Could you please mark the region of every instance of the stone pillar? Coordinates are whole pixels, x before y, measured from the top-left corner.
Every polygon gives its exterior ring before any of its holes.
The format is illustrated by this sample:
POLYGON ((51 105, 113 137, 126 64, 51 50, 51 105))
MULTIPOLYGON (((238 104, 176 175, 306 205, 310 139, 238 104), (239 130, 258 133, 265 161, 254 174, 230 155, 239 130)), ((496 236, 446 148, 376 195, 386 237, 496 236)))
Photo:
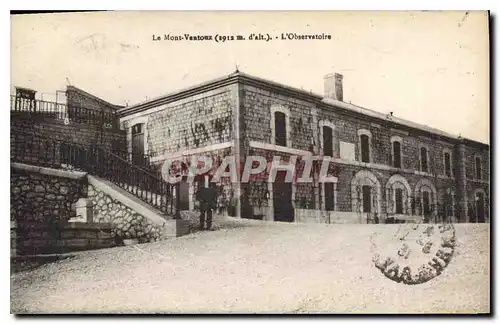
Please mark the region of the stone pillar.
POLYGON ((188 188, 189 195, 188 193, 189 210, 194 210, 195 202, 194 184, 193 181, 189 181, 188 183, 189 189, 188 188))
MULTIPOLYGON (((242 95, 243 90, 240 90, 240 85, 236 84, 232 90, 232 101, 234 105, 233 112, 234 116, 233 117, 234 124, 233 131, 233 138, 234 142, 233 149, 233 153, 235 158, 236 166, 237 179, 235 183, 232 183, 233 187, 234 195, 236 198, 236 203, 235 218, 241 218, 241 211, 242 207, 241 200, 241 166, 242 160, 241 151, 243 145, 242 140, 241 123, 244 116, 241 111, 243 107, 242 103, 240 103, 240 95, 242 95)), ((243 161, 244 164, 244 158, 243 161)))
POLYGON ((273 186, 272 182, 268 182, 268 188, 269 196, 268 201, 267 220, 270 221, 274 221, 274 213, 273 194, 273 186))
MULTIPOLYGON (((317 108, 315 107, 311 109, 312 124, 310 125, 312 129, 313 139, 312 137, 313 143, 313 155, 318 155, 319 149, 318 125, 317 108)), ((320 185, 318 180, 320 175, 316 172, 313 172, 313 190, 315 206, 315 209, 324 209, 324 202, 320 202, 320 185)))
POLYGON ((69 220, 69 222, 75 222, 92 223, 93 221, 93 204, 91 200, 89 199, 84 198, 80 198, 75 204, 76 213, 76 217, 69 220))
POLYGON ((17 254, 16 244, 17 242, 17 223, 16 221, 12 221, 10 222, 11 232, 11 247, 10 249, 11 253, 11 257, 16 256, 17 254))

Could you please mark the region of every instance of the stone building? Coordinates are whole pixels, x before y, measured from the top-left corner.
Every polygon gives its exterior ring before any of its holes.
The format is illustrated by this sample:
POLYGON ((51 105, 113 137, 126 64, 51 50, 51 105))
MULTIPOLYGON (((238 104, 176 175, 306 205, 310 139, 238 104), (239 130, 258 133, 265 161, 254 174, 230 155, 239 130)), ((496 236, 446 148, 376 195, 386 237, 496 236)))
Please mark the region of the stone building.
MULTIPOLYGON (((242 217, 281 221, 348 223, 385 222, 395 218, 418 219, 425 218, 430 221, 488 222, 490 218, 489 199, 489 145, 458 137, 430 127, 360 107, 343 101, 343 79, 341 74, 329 74, 324 77, 325 93, 320 95, 237 72, 224 77, 118 110, 121 128, 126 132, 127 151, 131 160, 147 154, 150 163, 160 170, 165 161, 184 161, 184 173, 192 155, 210 156, 219 163, 225 156, 235 156, 239 175, 248 155, 264 156, 269 163, 278 155, 286 162, 293 156, 297 156, 296 172, 300 173, 306 156, 328 157, 328 171, 335 181, 326 183, 318 181, 318 167, 313 168, 313 183, 284 182, 283 172, 278 172, 276 181, 270 183, 265 175, 247 183, 223 178, 220 183, 222 201, 228 206, 231 215, 242 217)), ((189 183, 184 176, 179 189, 180 207, 184 209, 196 209, 194 195, 198 183, 189 183)))

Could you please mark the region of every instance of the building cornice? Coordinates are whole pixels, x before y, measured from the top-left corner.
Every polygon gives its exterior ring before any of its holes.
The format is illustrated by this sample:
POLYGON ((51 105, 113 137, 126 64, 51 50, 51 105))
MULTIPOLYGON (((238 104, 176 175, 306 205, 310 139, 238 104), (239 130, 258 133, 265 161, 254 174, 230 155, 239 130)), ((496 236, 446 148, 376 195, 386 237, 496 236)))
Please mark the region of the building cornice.
POLYGON ((422 135, 433 140, 441 140, 448 143, 457 144, 464 143, 468 145, 489 149, 489 145, 469 139, 459 138, 446 132, 399 118, 393 117, 389 118, 382 113, 341 101, 326 99, 321 95, 288 86, 272 81, 259 78, 240 72, 236 72, 232 74, 167 94, 153 99, 149 101, 122 108, 117 111, 119 117, 122 117, 137 113, 156 107, 180 100, 209 91, 239 83, 265 89, 280 94, 315 104, 320 108, 326 109, 337 113, 355 117, 359 119, 378 124, 382 127, 397 129, 403 132, 407 132, 416 136, 422 135))
POLYGON ((261 88, 266 88, 281 94, 310 102, 315 103, 322 99, 322 96, 302 90, 284 85, 271 81, 251 76, 240 72, 237 72, 230 75, 176 91, 163 96, 158 97, 146 102, 120 109, 118 113, 120 117, 144 111, 154 107, 163 105, 180 100, 202 93, 214 90, 234 84, 240 83, 261 88))

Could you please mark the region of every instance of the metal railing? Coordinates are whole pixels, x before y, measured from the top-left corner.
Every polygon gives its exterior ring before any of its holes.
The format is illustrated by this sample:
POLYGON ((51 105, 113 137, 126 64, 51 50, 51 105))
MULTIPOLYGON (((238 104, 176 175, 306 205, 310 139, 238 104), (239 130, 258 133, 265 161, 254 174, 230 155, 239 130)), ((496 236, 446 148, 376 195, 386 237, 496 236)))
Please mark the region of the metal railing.
POLYGON ((99 146, 87 146, 64 141, 25 134, 11 134, 11 161, 68 170, 78 170, 104 178, 132 194, 141 200, 167 214, 173 215, 178 213, 178 184, 170 184, 164 181, 158 173, 152 173, 99 146))
POLYGON ((97 125, 106 128, 118 129, 118 119, 115 112, 111 112, 103 111, 48 101, 24 98, 13 95, 11 95, 10 101, 11 113, 19 113, 61 120, 66 120, 77 123, 97 125))

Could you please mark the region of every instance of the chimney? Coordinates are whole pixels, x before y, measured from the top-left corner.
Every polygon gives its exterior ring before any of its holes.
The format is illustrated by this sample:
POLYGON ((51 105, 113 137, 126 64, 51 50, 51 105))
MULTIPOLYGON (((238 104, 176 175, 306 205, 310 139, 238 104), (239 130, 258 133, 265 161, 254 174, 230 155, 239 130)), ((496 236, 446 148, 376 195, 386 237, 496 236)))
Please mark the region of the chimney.
POLYGON ((330 73, 324 76, 324 97, 330 99, 338 100, 339 101, 343 101, 343 75, 338 73, 330 73))

